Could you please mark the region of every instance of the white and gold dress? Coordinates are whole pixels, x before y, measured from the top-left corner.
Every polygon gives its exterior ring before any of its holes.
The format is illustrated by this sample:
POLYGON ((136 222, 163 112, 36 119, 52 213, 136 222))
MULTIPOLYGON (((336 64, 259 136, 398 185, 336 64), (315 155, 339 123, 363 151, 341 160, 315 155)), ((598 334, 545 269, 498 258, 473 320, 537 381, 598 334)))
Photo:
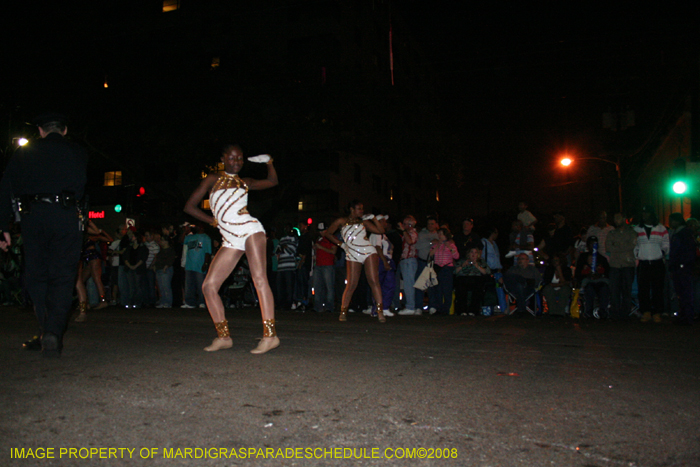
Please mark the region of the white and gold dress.
POLYGON ((356 223, 349 223, 342 226, 341 231, 341 235, 346 245, 345 251, 346 253, 346 260, 355 262, 364 263, 367 258, 372 254, 376 254, 376 249, 369 241, 363 221, 361 220, 356 223))
POLYGON ((265 231, 261 223, 247 212, 248 187, 242 179, 236 174, 223 173, 215 183, 210 193, 210 206, 223 240, 222 247, 245 250, 245 242, 250 235, 265 231))

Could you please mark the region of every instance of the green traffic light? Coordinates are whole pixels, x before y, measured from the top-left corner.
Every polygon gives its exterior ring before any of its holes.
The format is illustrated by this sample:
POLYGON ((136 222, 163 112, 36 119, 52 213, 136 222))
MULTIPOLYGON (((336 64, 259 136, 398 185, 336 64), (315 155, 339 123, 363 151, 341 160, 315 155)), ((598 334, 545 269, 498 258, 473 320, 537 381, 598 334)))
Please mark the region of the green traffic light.
POLYGON ((119 204, 116 204, 114 208, 115 212, 121 212, 122 208, 123 207, 119 204))
POLYGON ((674 193, 679 194, 684 194, 687 190, 687 186, 685 182, 681 181, 678 181, 674 183, 672 188, 673 188, 674 193))

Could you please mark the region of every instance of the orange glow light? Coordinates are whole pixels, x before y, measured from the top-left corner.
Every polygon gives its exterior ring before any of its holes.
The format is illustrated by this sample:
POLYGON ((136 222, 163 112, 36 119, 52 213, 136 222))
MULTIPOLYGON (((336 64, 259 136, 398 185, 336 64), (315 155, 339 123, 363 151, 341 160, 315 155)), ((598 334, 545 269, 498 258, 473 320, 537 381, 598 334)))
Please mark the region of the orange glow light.
POLYGON ((567 167, 574 161, 568 157, 564 157, 560 162, 562 165, 567 167))

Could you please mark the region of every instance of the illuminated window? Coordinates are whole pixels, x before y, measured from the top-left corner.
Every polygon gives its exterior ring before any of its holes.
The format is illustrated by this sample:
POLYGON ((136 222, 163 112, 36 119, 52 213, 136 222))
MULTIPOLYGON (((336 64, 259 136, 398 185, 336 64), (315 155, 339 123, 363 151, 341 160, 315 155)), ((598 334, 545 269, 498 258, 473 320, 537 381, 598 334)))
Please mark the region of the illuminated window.
POLYGON ((163 7, 162 11, 164 12, 168 12, 178 10, 180 7, 180 0, 164 0, 163 3, 163 7))
POLYGON ((104 179, 104 186, 118 186, 122 185, 122 171, 115 171, 113 172, 105 172, 104 179))
POLYGON ((209 199, 205 199, 202 201, 201 208, 204 210, 209 210, 210 208, 210 203, 209 199))
POLYGON ((314 190, 301 194, 298 204, 298 211, 335 211, 339 208, 338 201, 338 192, 331 190, 314 190))
POLYGON ((213 57, 211 65, 211 69, 213 70, 217 69, 220 65, 220 57, 213 57))

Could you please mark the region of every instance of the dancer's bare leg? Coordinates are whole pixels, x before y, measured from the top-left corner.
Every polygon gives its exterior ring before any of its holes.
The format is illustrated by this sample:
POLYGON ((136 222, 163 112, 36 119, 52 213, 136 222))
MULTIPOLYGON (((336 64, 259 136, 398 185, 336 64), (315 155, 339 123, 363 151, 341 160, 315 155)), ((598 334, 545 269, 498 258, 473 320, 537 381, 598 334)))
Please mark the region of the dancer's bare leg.
POLYGON ((245 251, 222 247, 219 250, 212 261, 202 287, 207 307, 214 323, 220 322, 225 320, 225 312, 222 300, 218 293, 223 283, 230 275, 243 255, 245 251))
POLYGON ((346 261, 346 286, 342 297, 339 321, 347 321, 347 315, 351 300, 358 284, 361 272, 362 264, 354 261, 346 261))
POLYGON ((84 322, 87 318, 86 311, 87 313, 88 302, 87 291, 85 286, 85 282, 90 275, 90 269, 84 265, 84 263, 81 259, 76 282, 76 287, 79 303, 79 314, 76 318, 76 322, 84 322))
POLYGON ((346 261, 346 270, 347 272, 346 277, 347 283, 343 295, 340 308, 345 309, 349 308, 352 297, 357 287, 361 273, 362 264, 354 261, 346 261))
POLYGON ((104 287, 101 278, 101 274, 102 268, 100 259, 92 259, 88 264, 88 269, 90 270, 90 274, 97 288, 100 298, 100 302, 94 309, 101 309, 106 307, 109 305, 106 299, 104 287))
POLYGON ((274 300, 268 280, 266 266, 267 268, 266 245, 267 240, 264 233, 260 232, 250 236, 246 242, 246 253, 252 277, 260 303, 262 316, 263 320, 274 319, 274 300))
POLYGON ((376 311, 380 322, 386 322, 383 313, 383 308, 381 288, 378 271, 379 257, 375 253, 365 260, 364 266, 367 279, 369 285, 377 307, 376 311))
POLYGON ((252 277, 257 293, 260 304, 264 331, 263 337, 256 349, 250 352, 257 354, 262 354, 279 346, 279 340, 276 334, 274 315, 274 300, 268 280, 267 275, 266 237, 263 232, 259 232, 250 236, 246 241, 246 253, 252 277))
POLYGON ((231 340, 227 322, 225 318, 225 312, 222 300, 218 293, 221 286, 235 268, 238 262, 244 253, 243 251, 229 248, 221 247, 212 261, 202 287, 204 297, 210 314, 217 330, 218 337, 213 341, 211 345, 205 348, 206 351, 214 351, 232 347, 232 340, 231 340))
POLYGON ((89 267, 84 267, 84 263, 82 260, 80 263, 76 281, 76 288, 78 299, 80 303, 87 303, 87 293, 85 285, 85 282, 90 275, 89 267))
POLYGON ((88 269, 90 270, 90 274, 98 290, 98 292, 101 298, 104 298, 105 294, 104 287, 101 278, 101 259, 92 259, 88 264, 88 269))

